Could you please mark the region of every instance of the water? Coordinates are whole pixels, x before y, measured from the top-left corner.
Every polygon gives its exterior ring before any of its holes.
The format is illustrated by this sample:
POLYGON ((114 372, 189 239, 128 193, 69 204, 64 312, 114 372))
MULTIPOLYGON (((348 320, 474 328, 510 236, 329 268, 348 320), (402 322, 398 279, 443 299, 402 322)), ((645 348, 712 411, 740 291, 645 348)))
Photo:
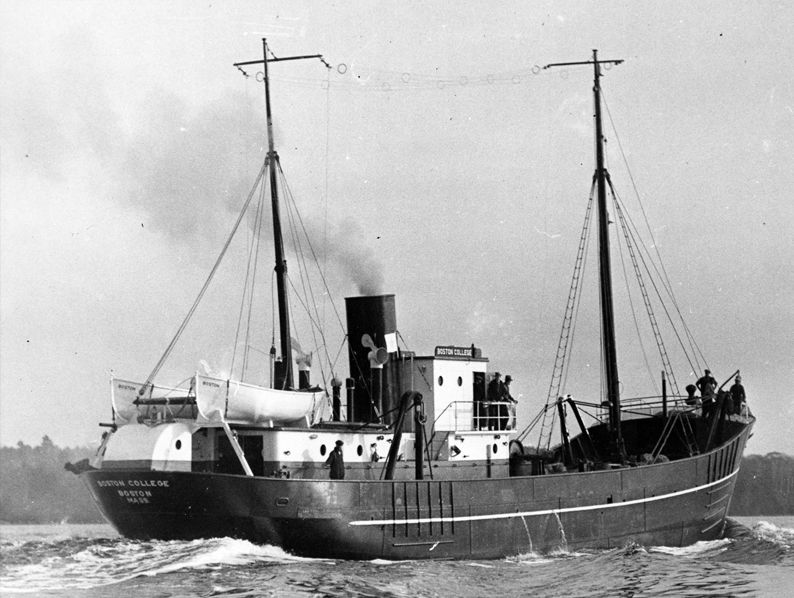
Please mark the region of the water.
POLYGON ((794 517, 738 518, 730 522, 726 538, 683 548, 627 546, 612 550, 570 552, 562 551, 549 555, 530 554, 496 561, 454 561, 432 562, 346 561, 298 558, 272 547, 226 538, 192 542, 132 541, 120 537, 107 525, 0 526, 0 596, 104 597, 108 596, 163 597, 241 597, 264 596, 293 597, 320 596, 388 597, 449 596, 458 598, 488 596, 639 596, 781 596, 794 587, 794 517))

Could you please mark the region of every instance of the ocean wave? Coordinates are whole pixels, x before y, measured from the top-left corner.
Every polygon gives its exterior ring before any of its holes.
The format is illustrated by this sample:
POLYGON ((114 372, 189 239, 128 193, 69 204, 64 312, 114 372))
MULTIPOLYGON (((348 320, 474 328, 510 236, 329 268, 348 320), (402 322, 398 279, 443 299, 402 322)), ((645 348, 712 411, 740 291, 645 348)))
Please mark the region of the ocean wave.
POLYGON ((514 557, 509 557, 506 562, 511 562, 518 563, 522 565, 540 565, 552 562, 555 560, 554 556, 542 554, 531 552, 533 553, 526 553, 517 555, 514 557))
POLYGON ((135 541, 119 539, 75 538, 55 541, 5 542, 0 547, 3 565, 0 571, 0 592, 33 593, 68 588, 85 589, 118 583, 139 577, 151 577, 186 570, 209 570, 257 564, 261 565, 303 562, 332 562, 294 556, 277 547, 266 545, 256 545, 244 540, 228 538, 188 541, 135 541))
POLYGON ((559 548, 549 552, 539 553, 534 551, 520 554, 504 559, 508 562, 513 562, 528 565, 537 565, 557 561, 573 559, 589 556, 593 556, 591 552, 572 551, 567 549, 559 548))
POLYGON ((677 556, 694 556, 713 555, 725 551, 735 541, 729 538, 724 538, 710 541, 700 541, 688 546, 679 547, 657 546, 650 547, 647 551, 677 556))
POLYGON ((751 532, 756 539, 764 541, 772 542, 788 549, 794 546, 794 529, 786 527, 781 527, 766 521, 762 520, 753 525, 751 532))
POLYGON ((121 537, 57 536, 48 539, 38 534, 23 539, 6 537, 0 540, 0 595, 19 594, 74 596, 87 589, 87 595, 122 593, 130 588, 142 589, 190 585, 203 596, 255 596, 272 591, 281 596, 288 586, 291 596, 315 595, 344 596, 408 596, 433 594, 441 577, 463 596, 484 595, 493 584, 507 583, 507 588, 524 588, 528 571, 540 588, 549 583, 562 583, 571 588, 571 595, 588 595, 603 581, 605 572, 631 573, 652 584, 657 594, 678 595, 691 586, 699 591, 707 580, 714 592, 733 593, 737 582, 724 572, 755 569, 744 565, 777 565, 778 576, 794 568, 794 529, 766 521, 754 521, 746 526, 729 519, 724 538, 683 547, 645 546, 630 542, 624 546, 603 550, 559 550, 548 553, 529 552, 505 559, 490 561, 474 560, 455 562, 395 561, 379 559, 364 561, 343 561, 297 557, 273 546, 258 545, 242 540, 227 538, 190 541, 133 541, 121 537), (459 577, 466 581, 450 584, 459 577))

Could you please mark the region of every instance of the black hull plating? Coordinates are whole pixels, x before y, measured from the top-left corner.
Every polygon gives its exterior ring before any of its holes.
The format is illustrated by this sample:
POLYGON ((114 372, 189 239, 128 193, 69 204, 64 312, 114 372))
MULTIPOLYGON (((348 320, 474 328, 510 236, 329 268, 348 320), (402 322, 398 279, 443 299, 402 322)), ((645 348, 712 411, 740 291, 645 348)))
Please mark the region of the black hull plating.
POLYGON ((117 470, 85 472, 84 479, 106 518, 126 537, 146 539, 187 539, 228 536, 279 546, 300 555, 359 559, 496 558, 533 551, 540 552, 558 549, 603 548, 621 546, 631 541, 646 545, 680 546, 720 537, 750 426, 729 442, 708 454, 668 463, 606 471, 482 480, 362 481, 295 480, 206 473, 117 470))

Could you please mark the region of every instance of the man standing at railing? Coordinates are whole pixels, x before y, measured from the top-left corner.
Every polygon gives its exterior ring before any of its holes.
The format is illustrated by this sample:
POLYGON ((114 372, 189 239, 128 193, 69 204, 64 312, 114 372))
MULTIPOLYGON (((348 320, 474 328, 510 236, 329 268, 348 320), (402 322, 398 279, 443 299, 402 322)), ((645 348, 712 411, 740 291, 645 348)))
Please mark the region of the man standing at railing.
POLYGON ((500 403, 499 408, 500 412, 499 425, 499 430, 505 430, 510 428, 511 415, 514 416, 515 412, 515 404, 518 402, 510 395, 510 385, 512 381, 512 377, 508 374, 500 386, 499 393, 499 399, 500 403))
POLYGON ((487 391, 488 411, 488 417, 486 429, 497 429, 499 424, 499 408, 498 401, 500 400, 501 380, 501 375, 499 372, 495 372, 491 381, 489 382, 487 391))
POLYGON ((473 396, 475 407, 474 430, 487 430, 488 426, 488 408, 486 404, 486 393, 485 372, 474 372, 474 379, 473 396))
POLYGON ((715 393, 717 385, 716 379, 712 376, 710 370, 706 369, 704 372, 704 376, 697 380, 696 385, 701 394, 702 399, 703 415, 705 417, 709 415, 714 405, 715 397, 715 393))
POLYGON ((741 383, 742 380, 740 375, 737 375, 734 383, 731 387, 730 392, 733 400, 734 414, 742 414, 743 408, 746 401, 745 389, 741 383))

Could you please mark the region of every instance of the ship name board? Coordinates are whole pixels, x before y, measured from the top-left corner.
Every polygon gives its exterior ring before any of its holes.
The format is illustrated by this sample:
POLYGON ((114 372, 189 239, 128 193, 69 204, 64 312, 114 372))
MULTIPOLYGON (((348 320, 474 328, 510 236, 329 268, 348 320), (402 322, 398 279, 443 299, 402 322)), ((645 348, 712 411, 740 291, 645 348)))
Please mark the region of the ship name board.
POLYGON ((169 488, 170 485, 169 480, 111 479, 97 481, 97 487, 111 487, 116 488, 117 495, 130 504, 149 504, 154 492, 158 489, 163 488, 169 488))
POLYGON ((474 351, 473 347, 447 346, 435 346, 435 357, 458 359, 472 359, 474 355, 474 351))

